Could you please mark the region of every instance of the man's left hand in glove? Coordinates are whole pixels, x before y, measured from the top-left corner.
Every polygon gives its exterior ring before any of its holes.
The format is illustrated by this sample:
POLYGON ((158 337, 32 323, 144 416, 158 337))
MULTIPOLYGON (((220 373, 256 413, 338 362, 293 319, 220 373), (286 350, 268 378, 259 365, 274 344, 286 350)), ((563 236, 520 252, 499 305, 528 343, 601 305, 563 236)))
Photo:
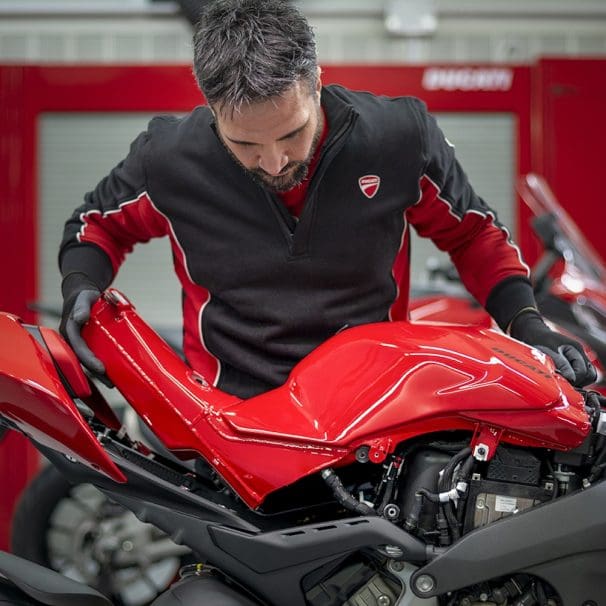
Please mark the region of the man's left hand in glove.
POLYGON ((536 309, 525 309, 516 316, 509 327, 509 333, 512 337, 536 348, 550 356, 554 361, 557 369, 561 375, 577 387, 582 387, 597 381, 597 372, 587 357, 580 343, 550 329, 545 323, 536 309))

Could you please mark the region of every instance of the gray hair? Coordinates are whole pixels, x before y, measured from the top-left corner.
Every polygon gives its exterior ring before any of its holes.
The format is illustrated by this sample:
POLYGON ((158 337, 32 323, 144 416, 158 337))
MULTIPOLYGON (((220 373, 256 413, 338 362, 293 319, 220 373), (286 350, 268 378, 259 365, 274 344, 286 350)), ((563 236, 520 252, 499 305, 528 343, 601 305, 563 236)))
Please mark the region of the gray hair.
POLYGON ((214 0, 202 13, 194 35, 194 74, 200 88, 210 105, 237 110, 243 105, 269 99, 282 94, 299 80, 307 81, 312 91, 317 81, 317 58, 313 31, 304 16, 286 0, 214 0))

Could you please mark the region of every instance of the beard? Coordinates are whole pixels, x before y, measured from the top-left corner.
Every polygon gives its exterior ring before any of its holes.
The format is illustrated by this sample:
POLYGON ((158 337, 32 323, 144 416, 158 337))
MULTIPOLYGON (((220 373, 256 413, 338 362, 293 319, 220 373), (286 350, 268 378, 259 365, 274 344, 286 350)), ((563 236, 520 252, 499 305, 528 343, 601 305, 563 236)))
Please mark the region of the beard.
POLYGON ((281 174, 274 176, 270 175, 260 168, 254 169, 248 169, 243 167, 248 176, 259 185, 274 193, 280 193, 285 192, 301 184, 307 178, 311 161, 315 152, 317 141, 312 141, 312 145, 310 155, 303 161, 293 161, 288 163, 284 168, 281 174))
POLYGON ((232 158, 242 169, 247 176, 257 184, 273 193, 283 193, 299 185, 308 177, 309 167, 313 159, 323 131, 323 116, 319 104, 317 107, 317 124, 308 155, 303 161, 292 161, 287 164, 279 175, 273 176, 269 174, 261 168, 247 168, 234 154, 225 143, 220 135, 219 137, 224 147, 232 158))

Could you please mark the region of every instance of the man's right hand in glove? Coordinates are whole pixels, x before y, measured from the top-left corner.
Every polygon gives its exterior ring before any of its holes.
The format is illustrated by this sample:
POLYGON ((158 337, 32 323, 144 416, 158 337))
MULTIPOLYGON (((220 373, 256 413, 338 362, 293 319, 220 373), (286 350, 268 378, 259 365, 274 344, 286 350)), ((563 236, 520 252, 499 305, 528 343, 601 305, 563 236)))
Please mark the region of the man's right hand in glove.
POLYGON ((511 323, 510 332, 511 336, 536 348, 550 356, 553 360, 559 373, 571 383, 577 387, 583 387, 596 381, 597 377, 596 371, 584 352, 582 345, 578 342, 550 329, 545 323, 536 309, 528 308, 520 313, 511 323))
POLYGON ((64 298, 60 331, 71 346, 81 363, 89 370, 98 375, 105 375, 105 368, 103 364, 94 354, 86 344, 80 333, 83 326, 90 318, 91 309, 93 304, 102 295, 99 289, 84 273, 74 272, 65 276, 62 283, 62 291, 64 298))

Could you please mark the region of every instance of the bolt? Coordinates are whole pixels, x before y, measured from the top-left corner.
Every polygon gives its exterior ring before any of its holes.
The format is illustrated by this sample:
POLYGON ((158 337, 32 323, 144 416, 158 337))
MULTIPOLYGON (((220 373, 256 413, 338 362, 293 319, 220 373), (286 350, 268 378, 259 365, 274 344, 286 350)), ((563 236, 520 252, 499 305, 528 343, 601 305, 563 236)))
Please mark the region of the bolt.
POLYGON ((378 606, 390 606, 391 604, 391 600, 387 595, 381 594, 383 595, 378 596, 377 601, 378 606))
POLYGON ((389 520, 394 520, 399 516, 400 510, 398 506, 394 504, 389 504, 384 508, 384 513, 385 517, 389 520))
POLYGON ((125 540, 122 544, 121 549, 122 547, 122 550, 127 552, 132 551, 134 547, 133 542, 129 540, 125 540))
POLYGON ((484 499, 481 499, 481 498, 476 501, 476 509, 480 510, 484 509, 485 505, 485 503, 484 499))
POLYGON ((405 563, 401 561, 392 560, 390 564, 391 569, 395 572, 401 572, 405 567, 405 563))
POLYGON ((425 594, 430 592, 434 590, 435 585, 435 581, 431 576, 426 574, 421 574, 415 581, 415 585, 418 592, 425 594))
POLYGON ((365 445, 363 445, 356 449, 355 453, 355 457, 358 462, 360 463, 364 463, 368 462, 369 458, 369 447, 365 445))

